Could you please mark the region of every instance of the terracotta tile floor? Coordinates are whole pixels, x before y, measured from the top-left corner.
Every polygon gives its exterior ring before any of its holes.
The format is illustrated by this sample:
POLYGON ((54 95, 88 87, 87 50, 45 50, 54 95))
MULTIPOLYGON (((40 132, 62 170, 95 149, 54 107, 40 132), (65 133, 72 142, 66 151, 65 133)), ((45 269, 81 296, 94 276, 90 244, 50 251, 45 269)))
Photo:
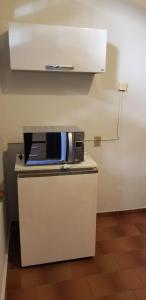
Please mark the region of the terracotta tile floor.
POLYGON ((146 300, 146 211, 142 210, 141 211, 100 215, 97 216, 97 222, 96 255, 94 258, 89 258, 64 262, 48 264, 40 266, 21 268, 20 263, 20 257, 19 234, 18 224, 12 224, 9 253, 9 259, 7 279, 7 284, 6 299, 9 300, 97 300, 146 300))

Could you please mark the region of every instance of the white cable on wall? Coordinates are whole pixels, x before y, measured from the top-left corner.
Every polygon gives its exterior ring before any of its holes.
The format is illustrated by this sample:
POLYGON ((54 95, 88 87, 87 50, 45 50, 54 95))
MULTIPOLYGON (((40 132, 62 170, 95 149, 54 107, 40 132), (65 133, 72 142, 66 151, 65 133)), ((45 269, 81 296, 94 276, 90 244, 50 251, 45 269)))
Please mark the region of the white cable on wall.
MULTIPOLYGON (((104 142, 109 141, 116 141, 120 140, 120 126, 121 118, 123 107, 123 103, 124 91, 119 91, 119 96, 118 109, 118 113, 116 125, 116 135, 115 137, 107 138, 100 138, 102 139, 98 141, 104 142)), ((85 142, 93 142, 96 140, 92 139, 89 139, 85 140, 85 142)))
POLYGON ((100 140, 102 141, 115 141, 120 139, 120 124, 122 112, 123 104, 123 96, 124 92, 120 92, 119 95, 119 100, 118 109, 118 113, 116 127, 116 136, 113 138, 104 138, 100 140))

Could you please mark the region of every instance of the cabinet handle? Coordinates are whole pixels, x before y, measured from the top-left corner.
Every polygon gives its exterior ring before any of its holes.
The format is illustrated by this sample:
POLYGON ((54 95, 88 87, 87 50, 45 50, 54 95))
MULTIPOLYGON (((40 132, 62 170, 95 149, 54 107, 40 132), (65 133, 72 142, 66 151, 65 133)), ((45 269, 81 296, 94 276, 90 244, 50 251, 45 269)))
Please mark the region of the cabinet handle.
POLYGON ((36 154, 29 154, 29 157, 38 157, 40 155, 36 154))
POLYGON ((49 64, 45 66, 45 69, 50 70, 54 70, 52 69, 57 70, 62 70, 60 69, 65 70, 73 70, 74 68, 74 66, 70 65, 61 65, 53 64, 49 64))

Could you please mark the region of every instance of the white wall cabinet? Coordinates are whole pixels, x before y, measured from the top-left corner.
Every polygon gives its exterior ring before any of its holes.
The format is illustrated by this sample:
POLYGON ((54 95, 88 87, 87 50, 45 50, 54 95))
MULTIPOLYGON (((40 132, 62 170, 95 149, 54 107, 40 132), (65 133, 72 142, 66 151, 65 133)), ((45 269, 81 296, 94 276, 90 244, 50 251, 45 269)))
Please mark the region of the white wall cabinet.
POLYGON ((106 59, 106 48, 107 38, 105 29, 80 28, 74 27, 57 26, 47 25, 42 25, 19 23, 9 23, 9 36, 10 58, 10 65, 12 70, 31 70, 35 71, 76 72, 85 72, 98 73, 105 71, 106 59))

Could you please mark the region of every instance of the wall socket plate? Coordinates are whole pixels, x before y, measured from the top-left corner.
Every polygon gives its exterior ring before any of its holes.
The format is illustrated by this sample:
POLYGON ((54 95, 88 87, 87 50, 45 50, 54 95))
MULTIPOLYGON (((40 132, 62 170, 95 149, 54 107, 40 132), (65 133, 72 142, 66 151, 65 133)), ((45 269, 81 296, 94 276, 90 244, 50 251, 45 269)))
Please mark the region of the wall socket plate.
POLYGON ((101 144, 101 136, 94 136, 94 147, 99 147, 101 144))
POLYGON ((120 83, 119 81, 118 91, 121 92, 127 92, 128 88, 128 86, 127 82, 123 81, 121 81, 120 83))

